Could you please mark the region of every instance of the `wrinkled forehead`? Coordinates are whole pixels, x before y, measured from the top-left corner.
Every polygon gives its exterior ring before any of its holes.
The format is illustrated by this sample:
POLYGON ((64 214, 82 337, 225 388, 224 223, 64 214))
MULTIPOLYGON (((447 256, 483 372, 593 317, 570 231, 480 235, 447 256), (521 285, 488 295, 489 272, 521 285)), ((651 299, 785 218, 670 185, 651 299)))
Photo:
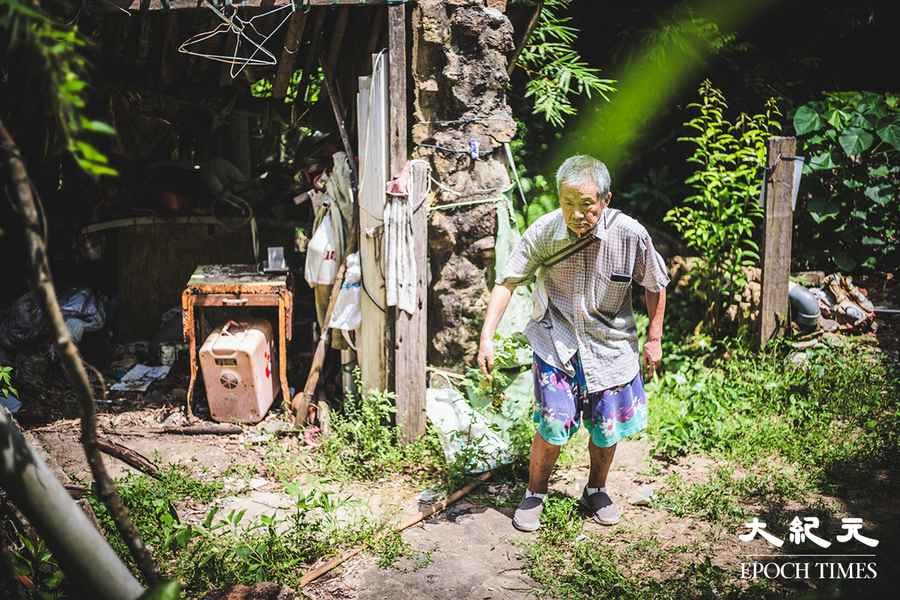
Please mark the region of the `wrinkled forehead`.
POLYGON ((589 197, 596 200, 598 196, 598 191, 597 187, 593 182, 585 181, 585 182, 574 184, 562 184, 560 188, 560 198, 571 198, 575 199, 589 197))

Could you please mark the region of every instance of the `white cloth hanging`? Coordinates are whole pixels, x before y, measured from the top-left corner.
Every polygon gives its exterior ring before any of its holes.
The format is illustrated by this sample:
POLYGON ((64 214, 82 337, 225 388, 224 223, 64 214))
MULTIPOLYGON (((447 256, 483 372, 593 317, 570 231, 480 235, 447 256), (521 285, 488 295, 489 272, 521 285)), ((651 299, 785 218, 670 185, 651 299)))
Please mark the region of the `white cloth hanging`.
POLYGON ((388 184, 387 197, 383 213, 384 229, 384 272, 387 306, 394 306, 411 315, 415 313, 417 301, 417 270, 414 251, 414 235, 412 223, 413 208, 409 195, 410 172, 411 162, 407 161, 401 173, 388 184))

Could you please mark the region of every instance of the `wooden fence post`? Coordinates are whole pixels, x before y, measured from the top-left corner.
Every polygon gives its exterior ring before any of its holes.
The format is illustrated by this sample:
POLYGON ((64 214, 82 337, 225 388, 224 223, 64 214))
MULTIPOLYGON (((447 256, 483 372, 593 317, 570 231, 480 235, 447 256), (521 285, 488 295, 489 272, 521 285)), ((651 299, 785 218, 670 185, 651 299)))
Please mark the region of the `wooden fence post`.
POLYGON ((762 254, 762 286, 758 344, 761 349, 773 337, 786 333, 789 329, 789 279, 791 258, 792 212, 791 198, 793 183, 796 139, 792 137, 773 137, 768 141, 764 198, 764 224, 762 254))
MULTIPOLYGON (((393 386, 396 396, 396 420, 402 440, 406 442, 414 441, 424 433, 426 425, 425 409, 427 329, 427 208, 423 203, 427 183, 428 165, 423 163, 414 166, 411 172, 408 201, 418 208, 413 215, 412 221, 417 278, 416 293, 417 297, 416 312, 411 316, 398 309, 394 310, 393 363, 393 386)), ((408 141, 407 122, 408 105, 407 98, 407 38, 405 5, 388 7, 390 90, 390 171, 392 176, 399 175, 408 158, 407 145, 408 141)))

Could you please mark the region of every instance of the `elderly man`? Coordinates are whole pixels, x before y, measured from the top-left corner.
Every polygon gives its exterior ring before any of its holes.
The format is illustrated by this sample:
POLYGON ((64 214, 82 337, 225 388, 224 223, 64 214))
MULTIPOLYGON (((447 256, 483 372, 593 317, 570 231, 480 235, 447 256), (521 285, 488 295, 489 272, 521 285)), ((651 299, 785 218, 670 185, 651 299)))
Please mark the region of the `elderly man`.
POLYGON ((589 433, 590 473, 579 502, 597 522, 609 526, 619 521, 619 512, 605 485, 618 440, 645 429, 647 417, 647 401, 641 378, 636 327, 632 309, 632 281, 644 288, 650 323, 643 354, 647 376, 651 378, 660 359, 667 278, 665 266, 646 229, 635 220, 608 206, 612 197, 607 166, 590 156, 578 155, 565 160, 556 175, 560 208, 538 219, 525 232, 496 283, 491 296, 481 336, 478 363, 487 376, 493 368, 493 336, 516 285, 537 276, 543 302, 536 298, 536 310, 524 331, 534 350, 533 366, 536 406, 534 417, 537 427, 531 449, 528 489, 514 516, 513 525, 524 532, 538 530, 549 478, 562 446, 574 435, 583 420, 589 433))

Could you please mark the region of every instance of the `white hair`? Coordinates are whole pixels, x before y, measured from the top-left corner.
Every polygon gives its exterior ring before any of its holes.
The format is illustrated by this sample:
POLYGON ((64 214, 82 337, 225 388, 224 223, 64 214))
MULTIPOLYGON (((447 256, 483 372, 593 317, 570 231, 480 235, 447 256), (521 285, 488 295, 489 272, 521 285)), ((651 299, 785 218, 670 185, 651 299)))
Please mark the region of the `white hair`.
POLYGON ((611 181, 607 167, 604 163, 588 155, 575 155, 565 160, 559 168, 556 174, 557 191, 560 192, 562 185, 576 186, 588 183, 593 183, 597 189, 598 196, 604 196, 610 191, 611 181))

